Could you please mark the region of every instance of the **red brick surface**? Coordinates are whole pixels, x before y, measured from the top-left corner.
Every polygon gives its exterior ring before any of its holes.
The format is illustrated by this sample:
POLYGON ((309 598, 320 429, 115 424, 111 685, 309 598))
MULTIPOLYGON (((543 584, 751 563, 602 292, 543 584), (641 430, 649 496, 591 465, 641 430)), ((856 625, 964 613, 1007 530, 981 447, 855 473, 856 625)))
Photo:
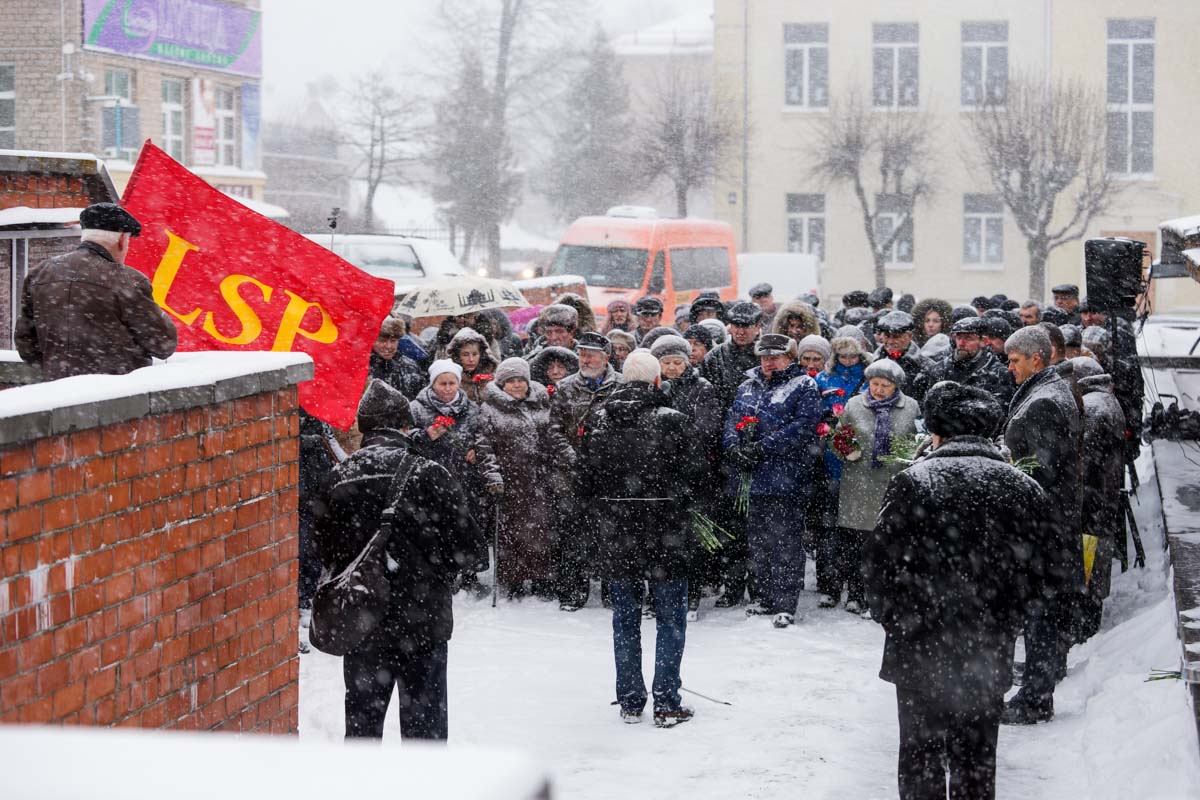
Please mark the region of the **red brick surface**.
POLYGON ((293 388, 0 449, 0 721, 296 733, 298 725, 297 597, 298 392, 293 388))

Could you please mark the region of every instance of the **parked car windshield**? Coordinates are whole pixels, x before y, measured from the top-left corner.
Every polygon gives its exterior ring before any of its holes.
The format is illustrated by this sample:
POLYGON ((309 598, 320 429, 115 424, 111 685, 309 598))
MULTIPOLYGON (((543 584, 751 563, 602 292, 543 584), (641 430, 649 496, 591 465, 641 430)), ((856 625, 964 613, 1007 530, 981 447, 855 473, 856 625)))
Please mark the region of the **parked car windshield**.
POLYGON ((413 248, 407 244, 383 242, 360 242, 343 240, 335 242, 333 250, 344 259, 372 275, 397 281, 407 281, 423 278, 424 274, 421 264, 413 248))
POLYGON ((643 249, 600 247, 576 245, 560 245, 550 270, 549 275, 579 275, 585 278, 587 285, 601 287, 636 288, 643 284, 647 267, 649 252, 643 249))

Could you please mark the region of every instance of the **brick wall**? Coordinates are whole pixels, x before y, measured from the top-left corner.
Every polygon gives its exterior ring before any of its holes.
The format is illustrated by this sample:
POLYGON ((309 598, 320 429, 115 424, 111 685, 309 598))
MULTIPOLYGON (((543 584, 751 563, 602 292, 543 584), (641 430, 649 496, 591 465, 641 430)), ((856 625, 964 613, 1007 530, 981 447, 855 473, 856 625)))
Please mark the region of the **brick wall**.
MULTIPOLYGON (((223 392, 220 383, 205 388, 214 402, 195 404, 205 391, 177 389, 148 399, 148 405, 194 406, 0 446, 0 722, 83 724, 292 733, 297 730, 298 677, 296 600, 297 554, 298 410, 295 382, 263 379, 252 394, 220 400, 249 386, 244 380, 223 392)), ((119 414, 125 406, 88 404, 79 414, 119 414)), ((28 426, 76 427, 69 414, 28 426)))
POLYGON ((0 174, 0 209, 19 206, 34 208, 82 208, 92 203, 91 195, 81 177, 68 175, 30 174, 0 174))

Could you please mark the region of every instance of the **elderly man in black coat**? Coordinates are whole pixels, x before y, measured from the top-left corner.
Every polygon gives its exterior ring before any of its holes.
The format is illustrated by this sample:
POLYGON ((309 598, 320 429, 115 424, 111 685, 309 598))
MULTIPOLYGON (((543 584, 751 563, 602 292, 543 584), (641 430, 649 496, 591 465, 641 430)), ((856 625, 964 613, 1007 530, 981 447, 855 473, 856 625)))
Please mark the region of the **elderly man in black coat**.
POLYGON ((344 656, 346 738, 381 738, 388 704, 395 689, 400 691, 399 710, 402 738, 446 739, 448 735, 447 682, 447 644, 453 628, 451 583, 461 569, 487 560, 487 541, 471 515, 459 486, 444 468, 411 450, 406 431, 414 424, 406 398, 389 384, 373 378, 358 407, 357 422, 364 435, 362 447, 333 470, 314 505, 316 551, 323 565, 333 575, 345 569, 380 527, 383 511, 392 503, 392 489, 401 492, 392 531, 385 546, 390 592, 386 615, 356 648, 344 656), (403 471, 407 476, 401 488, 393 487, 394 477, 403 471))
POLYGON ((1051 500, 1044 511, 1055 537, 1033 555, 1044 578, 1044 600, 1027 619, 1025 628, 1026 660, 1024 685, 1005 712, 1005 724, 1031 724, 1052 719, 1054 685, 1066 674, 1066 656, 1072 641, 1072 630, 1084 584, 1082 545, 1080 477, 1080 452, 1082 444, 1082 422, 1079 408, 1068 381, 1051 365, 1051 341, 1046 331, 1039 326, 1025 327, 1010 336, 1005 345, 1010 370, 1018 386, 1010 406, 1003 436, 1014 461, 1031 457, 1037 459, 1032 475, 1051 500))
POLYGON ((880 677, 896 685, 900 733, 898 780, 901 800, 945 798, 948 766, 951 798, 994 798, 996 745, 1004 695, 1011 682, 1012 654, 1019 626, 1041 593, 1041 577, 1030 555, 1045 547, 1046 527, 1039 512, 1049 501, 1037 483, 1006 463, 991 439, 1004 413, 989 391, 941 381, 926 394, 925 422, 934 436, 931 454, 891 479, 863 561, 870 609, 887 633, 880 677))
POLYGON ((691 719, 692 711, 680 703, 680 667, 685 643, 689 560, 691 545, 688 511, 693 501, 695 473, 703 458, 696 429, 686 415, 669 408, 669 400, 661 390, 660 364, 649 352, 636 351, 627 358, 623 368, 625 383, 619 386, 583 434, 577 466, 577 498, 591 507, 598 529, 603 577, 610 579, 617 696, 624 722, 640 723, 647 696, 641 668, 641 619, 646 579, 651 583, 657 627, 655 667, 652 689, 655 726, 668 728, 691 719))
POLYGON ((984 343, 987 321, 980 317, 970 317, 954 323, 950 331, 955 347, 951 357, 934 369, 938 379, 951 381, 983 389, 993 395, 1003 408, 1007 408, 1016 388, 1013 378, 1006 367, 984 343))
POLYGON ((936 364, 931 358, 925 355, 914 340, 915 322, 911 315, 902 311, 891 311, 880 317, 874 324, 874 330, 883 341, 874 355, 875 360, 889 358, 897 362, 905 373, 906 385, 902 388, 903 392, 920 403, 936 376, 936 364))

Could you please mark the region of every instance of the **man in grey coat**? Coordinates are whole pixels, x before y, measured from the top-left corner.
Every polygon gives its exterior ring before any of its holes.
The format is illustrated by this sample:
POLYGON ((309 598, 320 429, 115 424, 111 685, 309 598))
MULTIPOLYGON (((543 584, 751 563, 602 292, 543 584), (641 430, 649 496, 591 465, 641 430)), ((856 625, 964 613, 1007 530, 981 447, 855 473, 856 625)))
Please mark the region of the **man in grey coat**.
POLYGON ((1010 702, 1003 720, 1007 724, 1031 724, 1053 718, 1053 695, 1056 682, 1066 675, 1066 655, 1071 643, 1072 621, 1083 585, 1083 570, 1080 485, 1080 450, 1082 443, 1082 421, 1070 385, 1051 364, 1051 343, 1047 332, 1038 326, 1022 328, 1007 339, 1005 346, 1009 369, 1019 387, 1010 404, 1003 436, 1014 461, 1033 456, 1037 461, 1032 476, 1045 491, 1050 501, 1045 511, 1053 536, 1043 552, 1031 554, 1044 578, 1044 602, 1030 613, 1025 625, 1026 659, 1024 686, 1010 702))

